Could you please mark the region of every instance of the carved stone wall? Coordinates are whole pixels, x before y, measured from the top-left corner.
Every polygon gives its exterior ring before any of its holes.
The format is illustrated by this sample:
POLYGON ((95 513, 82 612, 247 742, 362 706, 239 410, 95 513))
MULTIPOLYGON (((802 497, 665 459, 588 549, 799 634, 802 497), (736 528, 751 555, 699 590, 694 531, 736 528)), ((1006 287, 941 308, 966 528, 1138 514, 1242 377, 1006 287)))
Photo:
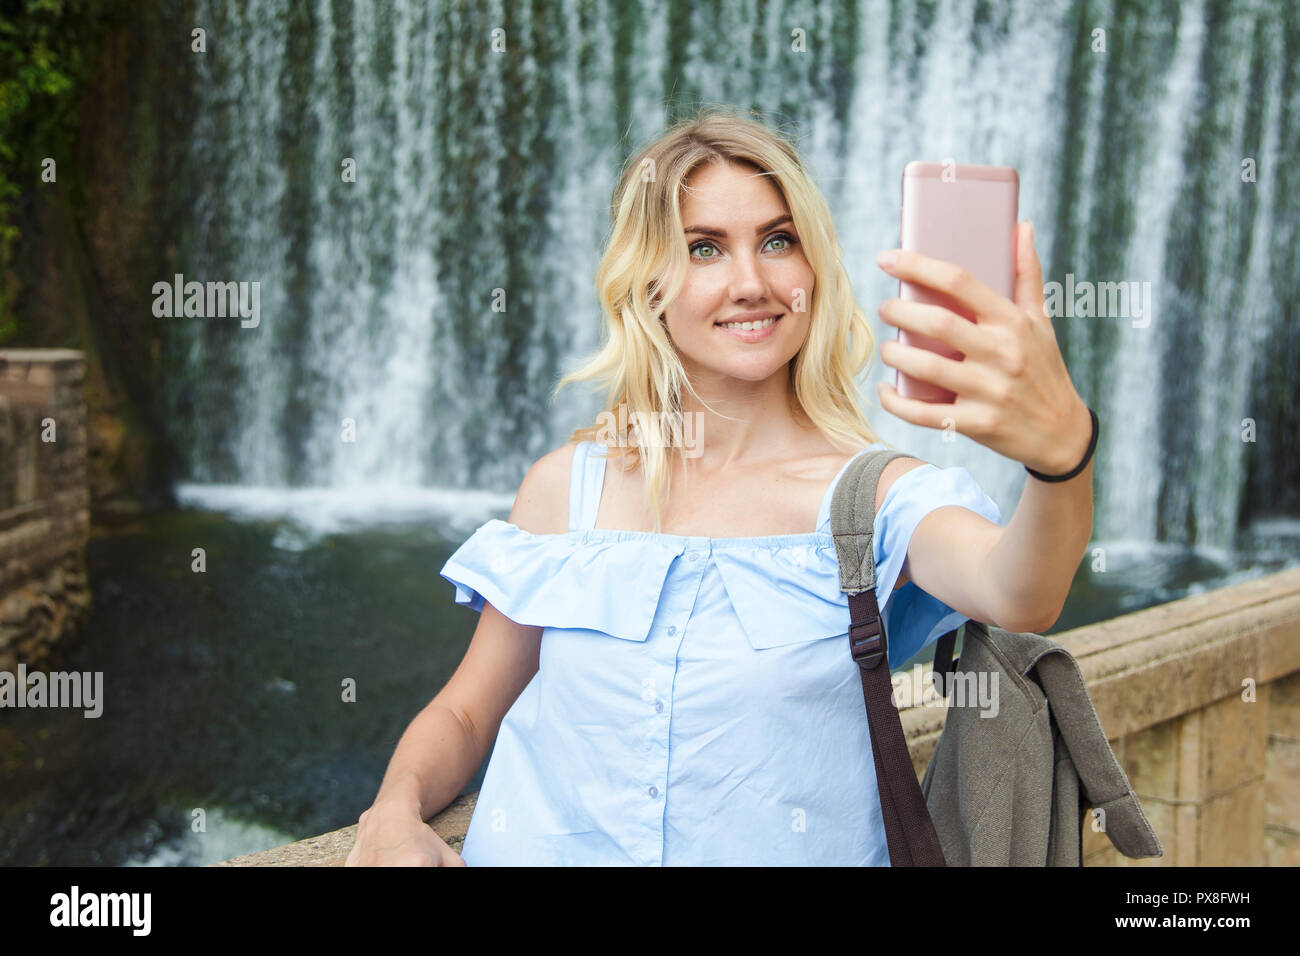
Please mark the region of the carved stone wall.
POLYGON ((81 352, 70 350, 14 350, 0 350, 0 670, 14 671, 18 663, 40 668, 61 639, 82 627, 91 606, 84 551, 89 537, 89 495, 87 487, 87 415, 83 392, 85 365, 81 352))

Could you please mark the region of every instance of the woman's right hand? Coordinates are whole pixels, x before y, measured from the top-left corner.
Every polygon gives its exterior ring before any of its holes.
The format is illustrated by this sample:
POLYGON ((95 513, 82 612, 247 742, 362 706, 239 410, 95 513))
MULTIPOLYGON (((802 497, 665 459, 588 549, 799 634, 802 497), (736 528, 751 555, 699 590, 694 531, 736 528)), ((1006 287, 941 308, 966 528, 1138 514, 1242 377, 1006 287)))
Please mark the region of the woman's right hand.
POLYGON ((463 858, 448 846, 432 828, 409 809, 377 804, 360 814, 355 843, 345 862, 344 866, 467 866, 463 858))

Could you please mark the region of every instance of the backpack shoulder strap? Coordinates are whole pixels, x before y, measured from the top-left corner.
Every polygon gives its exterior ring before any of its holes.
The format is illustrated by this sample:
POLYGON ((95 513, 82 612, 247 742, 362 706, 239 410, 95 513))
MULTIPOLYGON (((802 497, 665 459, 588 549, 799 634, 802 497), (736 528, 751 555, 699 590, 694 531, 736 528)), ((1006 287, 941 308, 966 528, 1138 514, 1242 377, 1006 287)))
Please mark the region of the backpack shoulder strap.
POLYGON ((873 542, 877 485, 885 465, 894 458, 907 456, 900 452, 879 451, 865 453, 852 461, 833 492, 831 511, 832 534, 840 567, 841 589, 849 595, 850 619, 849 637, 852 659, 859 665, 872 752, 891 866, 945 866, 944 856, 912 763, 897 708, 893 703, 889 671, 887 640, 876 599, 873 542))
POLYGON ((831 507, 831 528, 840 569, 841 589, 851 595, 875 587, 875 575, 873 546, 876 492, 880 477, 886 465, 893 459, 908 456, 901 452, 884 450, 864 453, 852 460, 833 492, 831 507))
MULTIPOLYGON (((852 461, 834 491, 831 508, 831 524, 840 570, 842 592, 852 595, 875 586, 874 547, 875 500, 880 476, 890 460, 907 455, 900 452, 876 451, 862 455, 852 461)), ((933 669, 937 685, 941 689, 950 686, 946 678, 953 668, 956 639, 964 631, 962 625, 938 638, 935 651, 933 669)))

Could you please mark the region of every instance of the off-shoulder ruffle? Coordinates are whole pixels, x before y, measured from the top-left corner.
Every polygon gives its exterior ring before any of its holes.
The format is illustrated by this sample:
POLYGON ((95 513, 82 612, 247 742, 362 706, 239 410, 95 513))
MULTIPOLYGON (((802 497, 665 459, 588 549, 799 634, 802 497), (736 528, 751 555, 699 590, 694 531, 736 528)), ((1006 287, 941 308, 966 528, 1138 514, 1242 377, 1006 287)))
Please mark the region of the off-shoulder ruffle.
MULTIPOLYGON (((848 597, 840 590, 840 570, 828 522, 823 527, 822 543, 774 548, 769 544, 746 547, 740 543, 714 550, 713 556, 737 615, 752 646, 766 648, 847 634, 849 623, 848 597)), ((928 464, 910 470, 895 481, 875 518, 873 540, 876 574, 876 593, 889 639, 890 666, 898 667, 944 633, 964 622, 967 617, 909 582, 895 597, 894 588, 904 565, 911 536, 923 517, 939 507, 957 505, 973 511, 999 525, 1000 510, 963 467, 941 469, 928 464)))
POLYGON ((598 630, 629 641, 646 641, 672 561, 684 549, 684 541, 641 539, 601 540, 586 532, 534 534, 495 518, 481 526, 449 558, 439 574, 456 586, 455 601, 481 612, 485 600, 517 624, 598 630))
POLYGON ((776 547, 738 545, 714 549, 712 556, 737 616, 751 645, 756 648, 768 648, 846 634, 849 627, 848 598, 840 589, 839 567, 832 537, 827 533, 816 536, 820 542, 776 547))
MULTIPOLYGON (((537 535, 497 519, 483 525, 449 558, 439 574, 456 586, 455 601, 481 611, 484 599, 518 624, 596 630, 628 641, 645 641, 650 633, 672 562, 692 543, 709 539, 651 533, 593 530, 537 535)), ((849 627, 848 597, 840 590, 839 567, 828 520, 816 534, 711 540, 710 553, 750 645, 761 649, 844 635, 849 627)), ((924 465, 907 472, 894 482, 875 520, 876 592, 889 638, 890 666, 897 667, 967 618, 910 582, 895 596, 893 592, 915 527, 936 507, 963 506, 1000 525, 1000 510, 964 468, 924 465)))

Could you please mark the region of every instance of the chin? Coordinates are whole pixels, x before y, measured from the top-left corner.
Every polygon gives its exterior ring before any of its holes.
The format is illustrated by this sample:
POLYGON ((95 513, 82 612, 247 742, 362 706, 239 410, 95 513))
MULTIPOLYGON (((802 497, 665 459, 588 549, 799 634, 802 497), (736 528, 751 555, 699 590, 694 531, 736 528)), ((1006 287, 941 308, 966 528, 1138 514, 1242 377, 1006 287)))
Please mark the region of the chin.
POLYGON ((713 363, 695 362, 695 367, 704 371, 739 381, 757 384, 767 381, 775 375, 785 374, 793 355, 783 361, 766 361, 760 364, 752 362, 717 363, 715 354, 713 363))

